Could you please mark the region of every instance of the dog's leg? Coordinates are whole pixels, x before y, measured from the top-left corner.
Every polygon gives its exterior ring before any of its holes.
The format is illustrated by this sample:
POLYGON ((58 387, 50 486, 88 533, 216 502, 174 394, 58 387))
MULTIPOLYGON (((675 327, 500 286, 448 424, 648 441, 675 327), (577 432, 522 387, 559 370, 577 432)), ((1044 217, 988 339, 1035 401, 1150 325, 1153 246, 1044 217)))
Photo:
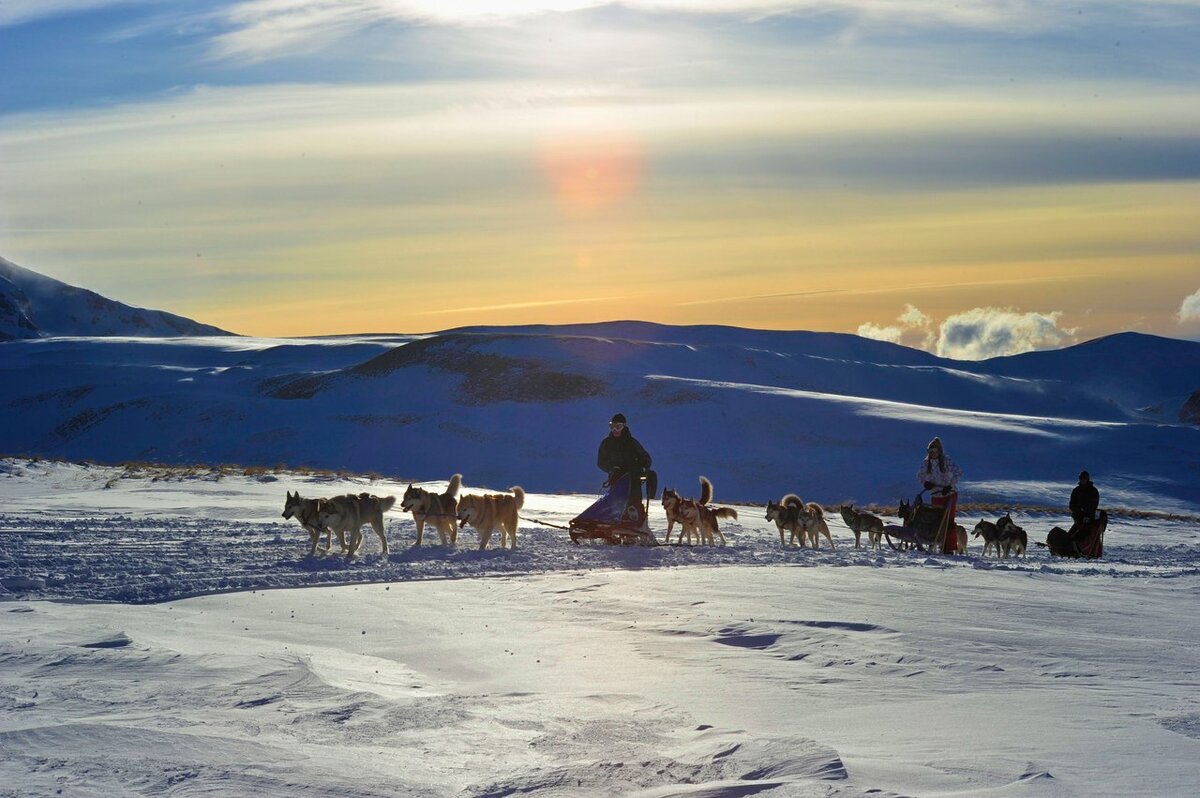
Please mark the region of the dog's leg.
POLYGON ((420 546, 422 542, 423 529, 424 525, 424 518, 420 517, 414 516, 414 520, 416 529, 416 539, 414 544, 414 547, 420 546))
POLYGON ((380 540, 383 556, 388 556, 389 552, 388 545, 383 524, 382 515, 377 518, 372 518, 371 523, 373 528, 380 540))

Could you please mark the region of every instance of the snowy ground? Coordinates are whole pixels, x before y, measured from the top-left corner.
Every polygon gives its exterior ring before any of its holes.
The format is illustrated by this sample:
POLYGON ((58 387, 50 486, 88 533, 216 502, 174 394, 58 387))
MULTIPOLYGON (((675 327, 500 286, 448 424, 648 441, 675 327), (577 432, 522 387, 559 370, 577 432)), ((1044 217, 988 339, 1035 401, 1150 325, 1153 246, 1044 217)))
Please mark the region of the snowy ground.
MULTIPOLYGON (((413 522, 397 511, 387 515, 392 554, 384 560, 371 533, 360 560, 307 556, 307 535, 280 515, 286 489, 314 496, 354 490, 399 494, 404 485, 289 475, 192 477, 8 460, 0 465, 0 681, 0 795, 600 795, 685 796, 800 795, 1191 795, 1200 777, 1200 621, 1193 609, 1200 590, 1200 529, 1194 521, 1113 519, 1101 562, 1063 562, 1035 547, 1024 561, 982 560, 975 540, 967 558, 856 550, 840 519, 829 516, 838 550, 783 550, 759 507, 738 507, 740 520, 723 524, 730 545, 716 549, 574 547, 558 529, 592 497, 529 495, 517 552, 476 551, 470 530, 453 553, 433 545, 412 551, 413 522)), ((1064 517, 1016 515, 1035 540, 1064 517)))

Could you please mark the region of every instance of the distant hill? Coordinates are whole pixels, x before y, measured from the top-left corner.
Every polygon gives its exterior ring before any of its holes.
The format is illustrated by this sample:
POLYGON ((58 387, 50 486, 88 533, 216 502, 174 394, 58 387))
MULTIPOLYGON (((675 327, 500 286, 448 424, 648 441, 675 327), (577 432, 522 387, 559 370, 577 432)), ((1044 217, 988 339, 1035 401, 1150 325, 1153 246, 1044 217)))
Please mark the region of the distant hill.
POLYGON ((124 336, 155 337, 232 335, 233 333, 168 312, 134 307, 107 298, 92 291, 67 284, 17 265, 0 257, 0 341, 62 336, 124 336))
POLYGON ((182 342, 137 338, 68 338, 0 344, 0 414, 0 452, 102 461, 310 466, 418 480, 443 480, 462 472, 468 485, 503 489, 515 483, 536 492, 597 491, 603 478, 594 462, 611 414, 622 411, 653 456, 661 484, 694 496, 700 473, 714 480, 718 501, 763 501, 790 492, 818 501, 894 502, 914 495, 916 470, 930 438, 938 434, 964 471, 963 500, 1063 504, 1081 468, 1089 468, 1109 506, 1179 509, 1200 506, 1200 429, 1178 423, 1177 413, 1200 366, 1200 344, 1131 334, 1037 355, 968 363, 850 335, 618 322, 560 327, 467 328, 431 335, 378 335, 288 340, 191 338, 182 342))

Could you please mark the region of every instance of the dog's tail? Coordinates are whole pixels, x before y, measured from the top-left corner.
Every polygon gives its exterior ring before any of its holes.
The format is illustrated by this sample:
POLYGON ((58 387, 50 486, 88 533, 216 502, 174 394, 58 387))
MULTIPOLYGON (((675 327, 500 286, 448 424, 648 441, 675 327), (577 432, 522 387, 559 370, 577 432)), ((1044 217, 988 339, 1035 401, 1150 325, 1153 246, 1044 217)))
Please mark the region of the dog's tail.
POLYGON ((715 517, 722 518, 727 518, 738 519, 737 509, 725 507, 717 508, 713 511, 715 517))
POLYGON ((710 480, 704 476, 699 477, 701 490, 697 502, 702 505, 706 505, 712 502, 714 493, 713 486, 710 480))
POLYGON ((442 495, 446 497, 453 498, 457 497, 458 492, 462 484, 462 475, 456 472, 450 479, 446 490, 442 495))
POLYGON ((782 497, 779 503, 782 506, 803 506, 804 503, 799 496, 793 493, 789 493, 782 497))
POLYGON ((388 512, 396 503, 396 496, 385 496, 383 497, 378 497, 380 512, 388 512))
POLYGON ((525 500, 525 492, 521 486, 514 486, 509 489, 514 495, 516 499, 516 506, 518 510, 523 508, 525 500))
POLYGON ((809 502, 804 505, 807 514, 814 516, 824 518, 824 510, 817 502, 809 502))

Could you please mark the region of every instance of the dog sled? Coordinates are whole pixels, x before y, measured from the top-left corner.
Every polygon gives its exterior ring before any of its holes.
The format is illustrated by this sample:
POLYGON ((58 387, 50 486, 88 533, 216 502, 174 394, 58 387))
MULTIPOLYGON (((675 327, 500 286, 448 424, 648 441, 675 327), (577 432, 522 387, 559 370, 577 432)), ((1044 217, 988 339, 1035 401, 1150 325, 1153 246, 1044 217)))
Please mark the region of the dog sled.
POLYGON ((883 530, 885 538, 892 549, 897 551, 914 547, 920 551, 940 553, 945 552, 946 539, 954 513, 957 497, 956 493, 949 494, 943 504, 928 504, 924 502, 925 491, 921 491, 914 499, 913 503, 901 502, 898 514, 903 522, 901 525, 889 524, 885 525, 883 530))
POLYGON ((639 500, 631 501, 631 478, 627 473, 610 486, 608 492, 569 522, 569 536, 576 545, 585 540, 599 540, 610 545, 628 545, 657 546, 658 542, 648 527, 649 497, 642 502, 640 484, 638 488, 639 500))
POLYGON ((1108 520, 1107 511, 1101 510, 1096 519, 1081 522, 1075 527, 1073 532, 1054 526, 1049 533, 1045 544, 1039 544, 1047 547, 1054 556, 1073 558, 1100 559, 1103 555, 1103 542, 1108 520))

